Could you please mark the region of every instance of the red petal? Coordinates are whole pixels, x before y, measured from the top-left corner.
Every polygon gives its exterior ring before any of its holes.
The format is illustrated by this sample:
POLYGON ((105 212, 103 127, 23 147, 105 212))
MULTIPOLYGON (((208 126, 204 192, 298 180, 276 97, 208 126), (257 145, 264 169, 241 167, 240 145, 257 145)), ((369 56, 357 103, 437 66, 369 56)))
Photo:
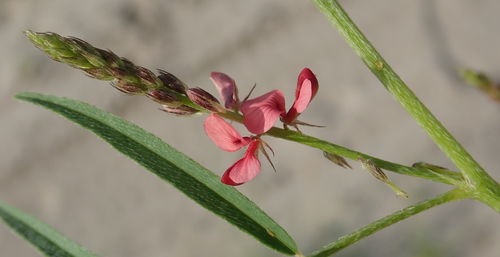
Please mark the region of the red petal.
POLYGON ((286 114, 285 105, 285 101, 283 93, 279 90, 274 90, 270 92, 254 99, 245 101, 241 106, 241 111, 244 116, 244 121, 243 123, 251 133, 257 134, 261 134, 267 132, 275 123, 279 116, 283 116, 286 114))
POLYGON ((310 102, 314 97, 319 89, 319 85, 316 77, 309 68, 304 68, 300 74, 299 74, 297 87, 295 96, 295 100, 293 105, 286 115, 285 120, 284 118, 285 123, 291 123, 298 115, 304 111, 310 102))
POLYGON ((236 186, 236 185, 240 185, 249 181, 256 177, 260 172, 261 168, 261 164, 256 155, 259 148, 260 140, 253 140, 250 144, 243 158, 239 160, 235 163, 226 171, 222 177, 221 181, 225 184, 236 186))
POLYGON ((214 112, 207 117, 204 123, 205 132, 212 141, 220 148, 225 151, 232 152, 236 151, 249 144, 251 138, 247 137, 242 137, 238 131, 234 127, 218 116, 214 112))
POLYGON ((210 78, 213 82, 215 84, 216 88, 220 95, 227 109, 233 110, 236 101, 235 90, 237 90, 236 87, 234 80, 226 74, 217 72, 212 72, 210 76, 210 78))

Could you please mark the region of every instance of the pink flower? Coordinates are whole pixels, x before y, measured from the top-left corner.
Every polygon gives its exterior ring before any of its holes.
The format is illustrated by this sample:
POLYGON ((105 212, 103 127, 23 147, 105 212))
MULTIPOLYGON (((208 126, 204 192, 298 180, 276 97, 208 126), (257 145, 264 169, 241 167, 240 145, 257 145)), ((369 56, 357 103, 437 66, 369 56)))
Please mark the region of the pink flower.
POLYGON ((230 167, 226 171, 223 175, 221 181, 225 184, 234 186, 243 184, 251 180, 257 176, 260 172, 261 168, 261 164, 257 157, 258 151, 260 147, 260 139, 256 139, 251 141, 246 152, 245 153, 243 158, 239 160, 230 167))
POLYGON ((295 100, 293 105, 283 119, 285 124, 292 124, 299 115, 299 114, 303 112, 315 96, 319 88, 319 84, 317 79, 310 69, 304 68, 300 74, 299 74, 296 92, 295 95, 295 100))
POLYGON ((245 101, 241 106, 241 110, 244 116, 244 124, 251 133, 258 134, 262 134, 268 131, 272 127, 273 127, 278 117, 283 116, 286 114, 284 94, 279 90, 274 90, 254 99, 245 101))
POLYGON ((213 82, 222 99, 225 104, 225 108, 231 110, 238 110, 241 104, 238 95, 238 90, 235 83, 233 79, 227 75, 223 73, 217 72, 211 72, 210 78, 213 82))
POLYGON ((319 85, 315 75, 314 75, 310 69, 304 68, 299 75, 298 80, 294 104, 287 113, 286 113, 284 96, 282 92, 278 90, 274 90, 257 98, 243 102, 241 106, 241 111, 244 116, 244 124, 250 132, 257 134, 263 134, 273 127, 279 116, 285 125, 291 125, 297 128, 296 124, 310 125, 296 120, 297 117, 304 111, 319 89, 319 85))
POLYGON ((242 137, 238 131, 234 127, 218 116, 214 112, 207 117, 204 123, 205 132, 212 141, 220 148, 225 151, 234 152, 249 144, 252 138, 248 137, 242 137))
POLYGON ((233 152, 238 150, 247 145, 249 145, 242 159, 239 160, 230 167, 223 175, 221 181, 226 184, 235 186, 242 184, 251 180, 260 173, 261 168, 261 164, 257 157, 258 151, 261 148, 262 140, 258 138, 242 137, 238 131, 231 125, 214 113, 212 113, 207 118, 204 124, 205 132, 209 137, 217 146, 226 151, 233 152))

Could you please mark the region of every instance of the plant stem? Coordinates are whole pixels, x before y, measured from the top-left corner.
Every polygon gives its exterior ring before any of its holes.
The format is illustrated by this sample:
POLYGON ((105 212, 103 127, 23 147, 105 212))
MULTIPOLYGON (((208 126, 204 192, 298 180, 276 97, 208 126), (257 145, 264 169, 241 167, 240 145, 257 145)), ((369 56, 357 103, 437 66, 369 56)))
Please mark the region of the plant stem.
POLYGON ((365 226, 354 232, 341 238, 337 241, 324 247, 324 248, 307 256, 308 257, 324 257, 329 256, 378 231, 421 212, 445 203, 461 200, 468 197, 467 193, 458 188, 452 190, 403 209, 365 226))
POLYGON ((452 161, 462 173, 467 182, 462 188, 471 192, 471 198, 484 202, 500 213, 500 185, 488 175, 485 171, 459 143, 454 138, 414 94, 392 69, 361 32, 336 0, 312 0, 325 15, 372 72, 382 83, 385 87, 393 96, 441 149, 452 161))
MULTIPOLYGON (((457 175, 460 176, 460 173, 449 171, 450 173, 447 179, 445 179, 425 169, 415 168, 394 163, 373 157, 323 140, 296 132, 289 129, 285 130, 277 127, 274 127, 264 134, 271 136, 295 142, 306 145, 331 153, 335 154, 357 161, 359 157, 372 160, 374 163, 382 169, 398 173, 426 179, 438 182, 455 185, 461 184, 457 175)), ((222 117, 239 123, 243 123, 243 115, 229 111, 223 114, 221 113, 217 114, 222 117)))

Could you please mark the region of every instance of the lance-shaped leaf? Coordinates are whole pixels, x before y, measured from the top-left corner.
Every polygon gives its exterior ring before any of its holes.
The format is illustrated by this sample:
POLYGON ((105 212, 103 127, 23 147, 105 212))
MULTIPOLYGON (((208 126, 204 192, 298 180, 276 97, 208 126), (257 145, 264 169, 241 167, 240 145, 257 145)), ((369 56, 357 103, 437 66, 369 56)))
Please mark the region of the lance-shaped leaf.
POLYGON ((41 221, 17 209, 2 202, 0 202, 0 217, 5 223, 8 226, 26 240, 28 241, 42 253, 46 256, 75 257, 98 257, 98 256, 69 239, 41 221))
POLYGON ((91 131, 111 145, 117 150, 135 161, 175 187, 197 203, 253 237, 265 245, 284 254, 293 255, 298 252, 295 242, 284 230, 256 205, 233 187, 222 184, 219 177, 150 133, 127 121, 85 103, 67 98, 51 96, 34 93, 25 92, 16 95, 15 98, 42 106, 65 117, 86 129, 91 131))

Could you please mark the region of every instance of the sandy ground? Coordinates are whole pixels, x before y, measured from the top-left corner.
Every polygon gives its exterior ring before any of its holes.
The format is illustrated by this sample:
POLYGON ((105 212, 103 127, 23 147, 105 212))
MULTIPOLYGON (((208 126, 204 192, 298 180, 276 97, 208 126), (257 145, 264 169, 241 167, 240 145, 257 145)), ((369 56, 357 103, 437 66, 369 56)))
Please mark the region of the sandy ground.
MULTIPOLYGON (((374 77, 325 18, 310 1, 280 1, 195 1, 98 1, 24 1, 2 0, 0 4, 0 120, 0 199, 32 214, 101 256, 280 256, 194 203, 169 185, 118 153, 91 133, 44 109, 13 100, 11 96, 23 90, 68 97, 84 101, 131 121, 151 132, 219 175, 244 153, 226 153, 218 148, 203 134, 203 118, 178 118, 158 111, 158 106, 144 97, 125 96, 104 82, 93 80, 68 66, 53 62, 29 43, 21 30, 48 31, 79 37, 101 48, 108 48, 142 66, 152 69, 160 68, 172 72, 189 85, 202 87, 215 94, 215 89, 208 78, 211 71, 224 72, 234 77, 243 95, 256 83, 255 97, 276 88, 284 91, 288 105, 292 104, 297 75, 304 66, 317 73, 321 91, 300 118, 304 121, 327 126, 323 129, 303 128, 305 133, 381 158, 408 165, 420 160, 457 169, 374 77)), ((370 1, 340 1, 358 25, 396 71, 442 122, 495 179, 500 180, 498 153, 500 149, 500 106, 460 81, 454 72, 454 67, 468 67, 484 71, 500 82, 500 1, 476 1, 386 0, 370 1)), ((288 231, 305 255, 366 224, 407 206, 446 191, 452 187, 429 181, 388 173, 389 177, 411 197, 401 200, 387 187, 362 170, 357 162, 349 161, 354 170, 345 170, 327 161, 318 150, 267 137, 276 154, 273 158, 277 173, 264 161, 262 173, 253 181, 238 188, 288 231)), ((500 223, 497 213, 482 203, 466 200, 436 208, 386 229, 341 252, 339 256, 498 256, 500 249, 500 223)), ((1 225, 0 230, 0 256, 40 256, 35 250, 1 225)))

